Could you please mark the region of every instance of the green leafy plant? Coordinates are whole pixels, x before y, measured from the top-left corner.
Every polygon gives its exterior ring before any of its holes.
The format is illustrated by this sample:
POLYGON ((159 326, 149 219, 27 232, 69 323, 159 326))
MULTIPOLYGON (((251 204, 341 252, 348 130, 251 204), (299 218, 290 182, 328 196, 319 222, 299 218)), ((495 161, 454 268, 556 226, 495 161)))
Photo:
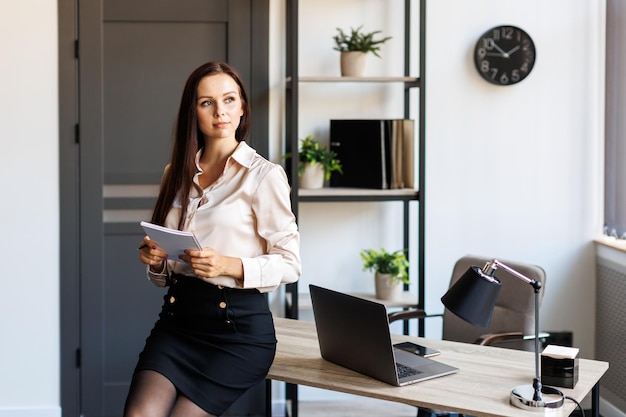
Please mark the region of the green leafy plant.
MULTIPOLYGON (((324 146, 321 146, 317 141, 313 139, 312 135, 308 135, 305 139, 301 139, 300 149, 298 155, 298 173, 300 177, 304 171, 306 163, 315 164, 320 163, 324 170, 326 180, 329 180, 332 172, 336 171, 342 174, 342 166, 335 152, 324 146)), ((291 157, 291 153, 286 153, 283 158, 285 159, 291 157)))
POLYGON ((379 252, 372 249, 365 249, 361 251, 360 255, 363 262, 363 269, 384 274, 390 274, 392 278, 406 284, 409 284, 408 271, 409 263, 406 257, 405 250, 398 250, 394 252, 387 252, 383 247, 379 252))
POLYGON ((380 31, 375 31, 367 33, 361 32, 362 26, 359 26, 357 29, 351 28, 349 33, 345 32, 340 28, 336 28, 338 33, 333 37, 336 46, 332 49, 342 52, 351 51, 357 51, 366 53, 370 52, 380 58, 378 51, 380 50, 380 45, 392 38, 390 36, 379 39, 374 39, 374 36, 382 32, 380 31))

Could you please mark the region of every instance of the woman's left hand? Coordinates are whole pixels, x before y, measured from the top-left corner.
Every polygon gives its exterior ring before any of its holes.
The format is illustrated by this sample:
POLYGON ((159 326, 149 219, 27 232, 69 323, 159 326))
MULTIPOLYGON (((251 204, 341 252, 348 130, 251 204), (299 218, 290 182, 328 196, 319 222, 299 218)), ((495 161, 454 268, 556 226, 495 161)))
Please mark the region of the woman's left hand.
POLYGON ((229 276, 238 279, 243 278, 243 268, 241 259, 221 255, 213 249, 208 247, 201 250, 186 250, 184 255, 180 255, 179 258, 191 266, 194 274, 202 278, 214 278, 220 276, 229 276))

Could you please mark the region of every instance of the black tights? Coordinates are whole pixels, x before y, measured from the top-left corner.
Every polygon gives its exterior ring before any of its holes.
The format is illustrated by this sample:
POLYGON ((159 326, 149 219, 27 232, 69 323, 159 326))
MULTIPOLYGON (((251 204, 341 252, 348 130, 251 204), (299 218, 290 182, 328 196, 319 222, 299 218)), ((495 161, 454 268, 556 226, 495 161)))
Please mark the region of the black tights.
POLYGON ((124 411, 124 417, 217 417, 203 410, 186 397, 179 394, 173 384, 164 376, 158 372, 147 370, 136 372, 133 378, 130 388, 124 411))

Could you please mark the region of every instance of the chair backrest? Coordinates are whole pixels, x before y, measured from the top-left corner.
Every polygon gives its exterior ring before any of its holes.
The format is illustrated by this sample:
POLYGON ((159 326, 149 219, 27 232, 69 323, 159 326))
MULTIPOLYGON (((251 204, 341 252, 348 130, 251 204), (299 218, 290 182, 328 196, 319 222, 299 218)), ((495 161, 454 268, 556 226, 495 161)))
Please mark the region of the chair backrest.
MULTIPOLYGON (((502 269, 498 269, 495 275, 502 281, 502 286, 490 324, 487 328, 476 327, 462 320, 445 308, 443 318, 443 339, 448 340, 472 343, 481 336, 488 333, 519 332, 529 335, 534 335, 534 290, 530 285, 502 269)), ((546 275, 544 269, 535 265, 505 260, 497 258, 499 261, 526 276, 541 282, 542 286, 539 295, 540 304, 545 290, 546 275)), ((450 287, 467 271, 470 266, 475 265, 481 268, 489 261, 493 259, 477 256, 467 255, 457 261, 454 267, 450 287)), ((500 343, 498 346, 533 351, 534 349, 534 340, 528 341, 500 343)))

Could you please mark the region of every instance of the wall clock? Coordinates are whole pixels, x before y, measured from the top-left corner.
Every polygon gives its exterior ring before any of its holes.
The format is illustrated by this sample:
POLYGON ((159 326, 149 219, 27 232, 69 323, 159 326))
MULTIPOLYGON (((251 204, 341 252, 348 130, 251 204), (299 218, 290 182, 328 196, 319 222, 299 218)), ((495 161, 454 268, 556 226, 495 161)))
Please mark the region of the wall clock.
POLYGON ((503 86, 512 85, 520 82, 528 76, 534 65, 536 57, 535 45, 531 37, 523 30, 517 27, 508 25, 494 27, 481 35, 476 44, 474 52, 474 59, 476 68, 483 79, 491 83, 503 86))

